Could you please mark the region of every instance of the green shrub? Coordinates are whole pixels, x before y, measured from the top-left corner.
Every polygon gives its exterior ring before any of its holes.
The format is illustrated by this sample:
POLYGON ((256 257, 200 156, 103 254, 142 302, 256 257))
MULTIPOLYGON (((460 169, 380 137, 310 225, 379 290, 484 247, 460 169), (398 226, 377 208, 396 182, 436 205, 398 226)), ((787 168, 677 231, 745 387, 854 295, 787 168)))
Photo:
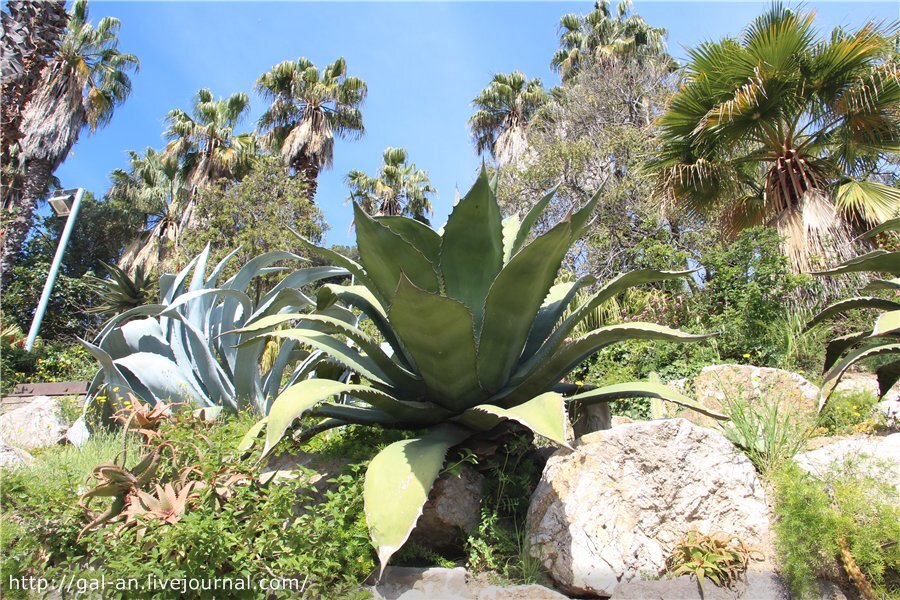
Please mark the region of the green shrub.
POLYGON ((857 564, 878 595, 896 598, 900 591, 900 517, 900 496, 879 468, 872 468, 871 463, 852 462, 835 466, 818 481, 792 462, 788 462, 772 475, 775 488, 775 512, 778 518, 774 528, 782 573, 790 584, 793 594, 799 598, 814 598, 814 584, 817 574, 838 571, 839 551, 838 540, 844 538, 857 564))
POLYGON ((24 351, 24 337, 12 336, 5 336, 0 342, 0 388, 6 394, 17 385, 24 383, 91 380, 97 371, 96 363, 80 345, 60 342, 37 342, 32 352, 24 351))
POLYGON ((870 433, 878 426, 878 422, 873 416, 873 409, 879 400, 875 395, 867 391, 860 390, 858 391, 843 391, 834 393, 819 415, 817 425, 834 434, 859 433, 870 433))

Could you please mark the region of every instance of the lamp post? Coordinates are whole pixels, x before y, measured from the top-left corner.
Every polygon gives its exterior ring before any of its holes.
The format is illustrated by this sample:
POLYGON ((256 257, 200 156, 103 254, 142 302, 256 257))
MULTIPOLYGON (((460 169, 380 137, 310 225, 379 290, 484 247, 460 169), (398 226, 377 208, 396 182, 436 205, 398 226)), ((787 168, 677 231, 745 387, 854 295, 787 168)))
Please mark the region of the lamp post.
POLYGON ((52 197, 48 201, 55 214, 60 217, 67 217, 66 222, 31 325, 25 344, 25 350, 30 352, 35 342, 56 279, 59 271, 68 241, 74 228, 74 224, 78 214, 84 192, 82 188, 60 191, 52 197))

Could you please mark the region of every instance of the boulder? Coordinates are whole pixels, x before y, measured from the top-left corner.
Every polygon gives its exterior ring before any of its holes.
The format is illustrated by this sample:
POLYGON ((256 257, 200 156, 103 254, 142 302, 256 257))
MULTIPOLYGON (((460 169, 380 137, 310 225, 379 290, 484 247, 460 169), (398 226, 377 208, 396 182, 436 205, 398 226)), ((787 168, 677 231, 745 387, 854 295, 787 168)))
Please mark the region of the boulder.
POLYGON ((638 580, 618 585, 610 600, 730 600, 739 599, 756 600, 760 599, 771 600, 789 600, 791 596, 787 586, 774 572, 748 571, 744 580, 735 584, 733 590, 719 587, 705 580, 702 594, 696 577, 686 575, 669 579, 651 580, 638 580))
POLYGON ((32 463, 34 459, 29 453, 14 447, 8 445, 2 440, 0 440, 0 469, 13 469, 26 466, 32 463))
MULTIPOLYGON (((880 397, 880 390, 876 375, 874 373, 856 372, 850 372, 844 374, 835 388, 835 392, 867 392, 876 397, 880 397)), ((900 382, 897 382, 885 395, 883 399, 889 401, 900 402, 900 382)))
POLYGON ((880 478, 891 483, 900 491, 900 432, 885 436, 858 436, 833 442, 808 452, 798 454, 793 458, 801 468, 817 477, 821 477, 825 472, 842 465, 861 461, 867 463, 870 470, 878 469, 881 473, 880 478))
POLYGON ((880 425, 889 430, 896 431, 900 430, 900 399, 895 398, 881 401, 873 407, 874 415, 880 425))
POLYGON ((470 576, 464 568, 432 568, 388 567, 383 576, 373 589, 373 599, 382 600, 566 600, 566 596, 545 587, 535 584, 506 586, 490 584, 484 585, 470 576))
MULTIPOLYGON (((779 401, 782 412, 788 410, 800 421, 817 412, 820 389, 799 374, 779 369, 746 365, 724 364, 707 366, 694 379, 694 393, 696 400, 705 406, 720 412, 726 402, 742 399, 750 403, 779 401)), ((717 422, 710 417, 688 410, 681 410, 677 415, 702 426, 713 427, 717 422)))
POLYGON ((555 591, 540 585, 534 584, 529 585, 499 586, 488 586, 474 591, 473 600, 567 600, 567 597, 555 591))
POLYGON ((63 418, 61 406, 57 400, 46 396, 39 396, 26 405, 8 412, 0 416, 0 437, 9 445, 26 450, 30 450, 55 445, 64 441, 68 426, 63 418))
POLYGON ((595 403, 596 404, 578 406, 576 413, 576 418, 572 421, 573 438, 577 438, 592 432, 600 431, 608 429, 612 427, 612 418, 609 403, 605 402, 595 403))
POLYGON ((683 418, 625 424, 585 436, 576 442, 573 451, 561 449, 549 459, 530 504, 527 520, 527 531, 531 554, 540 561, 561 590, 570 594, 610 596, 620 583, 642 578, 658 577, 665 572, 666 560, 679 541, 690 531, 730 533, 769 556, 770 532, 765 495, 752 463, 719 432, 696 426, 683 418))
POLYGON ((437 550, 448 550, 460 548, 468 535, 477 532, 480 523, 482 494, 484 477, 468 465, 461 465, 458 476, 446 472, 436 480, 423 510, 408 541, 437 550))

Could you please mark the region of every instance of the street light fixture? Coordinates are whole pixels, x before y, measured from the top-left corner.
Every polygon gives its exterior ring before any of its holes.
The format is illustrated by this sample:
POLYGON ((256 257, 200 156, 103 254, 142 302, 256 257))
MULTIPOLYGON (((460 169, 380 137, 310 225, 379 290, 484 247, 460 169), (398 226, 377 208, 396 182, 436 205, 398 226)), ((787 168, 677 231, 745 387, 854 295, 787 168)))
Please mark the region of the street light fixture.
POLYGON ((31 325, 25 344, 25 350, 30 352, 35 342, 56 279, 59 271, 68 241, 74 228, 74 224, 78 215, 84 191, 81 187, 76 189, 63 190, 54 194, 48 201, 55 214, 61 217, 67 217, 66 222, 31 325))

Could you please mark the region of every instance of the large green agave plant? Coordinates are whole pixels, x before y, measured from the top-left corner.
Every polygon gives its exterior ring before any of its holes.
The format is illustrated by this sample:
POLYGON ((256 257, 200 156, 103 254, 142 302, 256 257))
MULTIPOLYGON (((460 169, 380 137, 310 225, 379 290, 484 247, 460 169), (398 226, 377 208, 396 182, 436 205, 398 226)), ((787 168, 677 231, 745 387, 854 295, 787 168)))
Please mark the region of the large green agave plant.
POLYGON ((720 418, 677 392, 653 382, 618 384, 566 397, 552 390, 579 363, 606 345, 633 339, 695 341, 708 336, 689 334, 651 323, 610 324, 576 336, 574 330, 597 306, 632 286, 682 277, 690 273, 641 270, 621 275, 596 290, 587 300, 570 311, 568 307, 579 291, 595 283, 592 276, 554 286, 554 282, 568 248, 585 232, 599 196, 529 243, 532 227, 551 199, 552 193, 543 198, 521 221, 515 216, 502 220, 494 190, 483 171, 470 192, 458 202, 440 233, 413 219, 392 216, 373 218, 354 205, 359 263, 303 240, 310 249, 353 274, 356 285, 323 285, 318 294, 319 311, 338 302, 360 309, 379 331, 384 343, 343 321, 320 315, 286 314, 263 318, 240 330, 248 344, 263 336, 275 336, 317 348, 358 373, 368 384, 356 385, 313 379, 294 383, 275 400, 268 415, 250 431, 240 447, 246 451, 265 430, 264 457, 272 451, 300 416, 321 418, 295 434, 301 440, 329 428, 354 423, 414 430, 416 436, 388 445, 370 463, 365 477, 364 496, 366 518, 383 570, 392 554, 407 541, 449 450, 512 421, 565 446, 566 402, 596 403, 624 397, 647 397, 665 399, 720 418), (270 331, 287 320, 297 320, 302 326, 284 330, 270 331))
MULTIPOLYGON (((872 328, 837 337, 827 344, 824 368, 824 380, 820 397, 819 412, 823 409, 840 380, 852 365, 869 358, 882 355, 900 355, 900 302, 876 296, 867 295, 849 298, 828 306, 807 324, 807 330, 833 317, 854 309, 866 308, 880 310, 872 328)), ((888 273, 895 277, 891 279, 875 278, 859 291, 864 293, 881 290, 893 291, 896 296, 900 287, 900 252, 878 249, 843 263, 832 269, 815 273, 819 275, 839 275, 849 273, 875 272, 888 273)), ((887 362, 876 369, 880 395, 884 396, 900 378, 900 359, 887 362)), ((868 232, 861 237, 871 237, 875 234, 900 230, 900 217, 888 221, 868 232)))
MULTIPOLYGON (((314 307, 315 301, 302 291, 302 287, 325 279, 346 277, 344 268, 330 266, 296 268, 278 265, 302 263, 306 260, 290 252, 277 251, 266 253, 251 260, 226 281, 220 279, 221 274, 236 252, 231 253, 207 272, 210 250, 208 246, 176 274, 167 274, 160 277, 159 298, 154 302, 126 310, 108 321, 93 342, 80 341, 100 364, 100 370, 89 387, 86 411, 106 421, 133 396, 152 406, 159 402, 181 402, 196 408, 221 407, 227 410, 237 410, 250 406, 263 416, 275 398, 285 387, 323 367, 324 352, 310 352, 296 342, 283 343, 265 371, 259 365, 266 343, 263 339, 237 347, 241 336, 230 331, 261 318, 285 312, 293 314, 314 307), (247 292, 257 276, 273 273, 286 273, 282 280, 255 303, 247 292)), ((344 319, 349 324, 356 325, 356 316, 345 308, 334 306, 324 313, 333 319, 344 319)))

